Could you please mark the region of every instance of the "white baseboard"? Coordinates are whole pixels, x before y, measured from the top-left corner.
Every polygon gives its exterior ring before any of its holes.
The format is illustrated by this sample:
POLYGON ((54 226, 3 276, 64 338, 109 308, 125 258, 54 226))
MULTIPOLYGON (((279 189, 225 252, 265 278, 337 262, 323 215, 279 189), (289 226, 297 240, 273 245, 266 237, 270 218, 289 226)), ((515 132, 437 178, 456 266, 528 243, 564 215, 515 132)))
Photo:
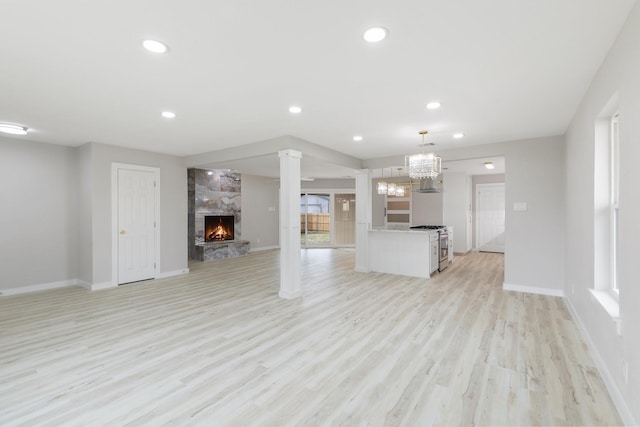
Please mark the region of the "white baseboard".
POLYGON ((187 274, 190 272, 189 268, 186 268, 182 269, 172 271, 164 272, 157 274, 155 279, 159 279, 171 277, 180 275, 187 274))
POLYGON ((78 279, 69 279, 71 280, 60 281, 41 284, 23 286, 14 288, 0 289, 0 296, 5 296, 22 294, 62 288, 76 286, 78 285, 78 279))
POLYGON ((277 249, 281 248, 277 245, 273 245, 271 246, 255 247, 257 248, 252 247, 250 248, 250 252, 264 251, 265 250, 277 249))
POLYGON ((113 283, 114 282, 104 282, 100 283, 97 283, 91 284, 89 289, 92 291, 102 290, 107 289, 113 288, 117 288, 118 285, 113 283))
POLYGON ((504 282, 503 285, 503 290, 504 290, 544 295, 558 297, 565 297, 563 289, 551 289, 547 288, 535 287, 520 285, 515 285, 504 282))
POLYGON ((586 342, 595 364, 616 407, 625 426, 633 426, 640 425, 635 419, 626 402, 612 375, 591 338, 586 327, 569 299, 565 298, 564 300, 583 338, 586 342))

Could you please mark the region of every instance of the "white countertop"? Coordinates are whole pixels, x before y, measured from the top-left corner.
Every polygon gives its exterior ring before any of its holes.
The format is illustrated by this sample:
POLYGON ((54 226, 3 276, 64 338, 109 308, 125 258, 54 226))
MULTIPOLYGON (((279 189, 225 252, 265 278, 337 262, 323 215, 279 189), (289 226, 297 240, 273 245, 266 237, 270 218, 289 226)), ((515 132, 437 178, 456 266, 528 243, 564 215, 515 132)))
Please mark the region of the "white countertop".
POLYGON ((438 231, 439 230, 429 229, 419 229, 399 228, 376 227, 374 228, 369 229, 369 231, 378 232, 388 232, 409 233, 437 233, 438 231))

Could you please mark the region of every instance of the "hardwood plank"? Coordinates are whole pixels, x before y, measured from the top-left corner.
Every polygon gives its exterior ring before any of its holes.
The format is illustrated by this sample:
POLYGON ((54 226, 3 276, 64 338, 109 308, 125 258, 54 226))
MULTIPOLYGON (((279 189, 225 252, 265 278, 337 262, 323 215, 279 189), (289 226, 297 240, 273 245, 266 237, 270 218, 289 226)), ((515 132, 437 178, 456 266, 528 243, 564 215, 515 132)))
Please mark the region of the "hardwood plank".
POLYGON ((353 249, 309 249, 301 252, 303 297, 292 301, 279 299, 279 250, 259 252, 236 258, 191 264, 189 275, 139 283, 97 292, 71 288, 0 298, 0 425, 211 425, 222 426, 353 425, 390 426, 513 425, 621 425, 621 421, 572 318, 560 298, 503 291, 503 254, 475 253, 457 257, 450 268, 428 280, 377 273, 355 273, 353 249))

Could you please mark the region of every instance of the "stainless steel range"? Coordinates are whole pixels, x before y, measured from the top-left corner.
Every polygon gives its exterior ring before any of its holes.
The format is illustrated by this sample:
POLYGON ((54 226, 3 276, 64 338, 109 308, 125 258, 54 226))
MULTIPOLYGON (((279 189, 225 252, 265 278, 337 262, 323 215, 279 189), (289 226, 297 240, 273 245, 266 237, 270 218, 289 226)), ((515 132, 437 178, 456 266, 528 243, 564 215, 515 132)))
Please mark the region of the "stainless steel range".
POLYGON ((448 253, 449 249, 448 238, 449 238, 448 233, 446 226, 442 225, 421 225, 409 227, 412 229, 433 230, 437 230, 439 235, 439 258, 438 271, 441 272, 446 269, 449 265, 449 258, 448 253))

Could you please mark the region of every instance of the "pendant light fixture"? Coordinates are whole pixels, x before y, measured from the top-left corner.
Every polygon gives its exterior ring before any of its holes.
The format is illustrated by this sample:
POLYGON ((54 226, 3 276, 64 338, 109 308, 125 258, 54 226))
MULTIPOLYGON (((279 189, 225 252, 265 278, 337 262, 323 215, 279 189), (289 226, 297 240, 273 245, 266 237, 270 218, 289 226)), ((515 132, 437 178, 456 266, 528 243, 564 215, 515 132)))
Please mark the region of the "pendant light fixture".
POLYGON ((441 157, 437 154, 432 152, 427 154, 425 151, 426 144, 425 146, 424 138, 428 131, 423 130, 418 133, 422 136, 422 153, 405 156, 405 167, 411 179, 436 178, 441 172, 441 157))

